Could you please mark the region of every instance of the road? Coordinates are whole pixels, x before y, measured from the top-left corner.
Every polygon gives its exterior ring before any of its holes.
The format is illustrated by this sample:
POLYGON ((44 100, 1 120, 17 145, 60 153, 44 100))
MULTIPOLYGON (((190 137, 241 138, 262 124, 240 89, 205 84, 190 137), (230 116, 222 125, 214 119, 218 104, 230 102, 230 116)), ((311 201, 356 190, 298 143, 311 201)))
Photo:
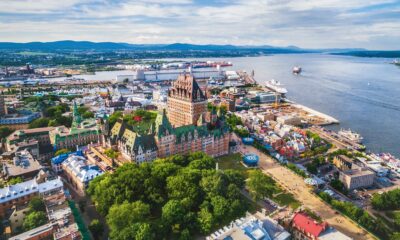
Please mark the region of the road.
POLYGON ((240 145, 240 151, 244 153, 249 153, 249 152, 257 154, 260 158, 259 165, 263 172, 271 176, 283 187, 290 192, 302 203, 304 207, 309 209, 316 213, 330 225, 354 239, 366 240, 371 239, 376 239, 370 234, 356 225, 356 224, 347 218, 339 214, 327 204, 320 199, 320 198, 313 194, 311 188, 305 184, 303 179, 285 167, 282 166, 269 156, 261 152, 257 149, 251 146, 246 146, 240 145))

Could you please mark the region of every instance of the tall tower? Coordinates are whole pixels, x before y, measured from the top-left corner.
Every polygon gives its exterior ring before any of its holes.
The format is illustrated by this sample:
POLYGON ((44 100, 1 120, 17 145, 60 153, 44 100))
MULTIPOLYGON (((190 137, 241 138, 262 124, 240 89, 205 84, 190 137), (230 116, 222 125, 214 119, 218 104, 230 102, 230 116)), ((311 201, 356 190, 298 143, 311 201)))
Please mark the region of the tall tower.
POLYGON ((200 116, 206 112, 207 106, 207 99, 192 75, 190 74, 180 74, 178 78, 172 85, 168 93, 168 98, 167 102, 168 108, 168 117, 171 124, 175 127, 186 125, 196 125, 200 116))
POLYGON ((72 127, 79 128, 82 121, 82 119, 77 106, 76 101, 74 101, 73 110, 73 118, 72 127))

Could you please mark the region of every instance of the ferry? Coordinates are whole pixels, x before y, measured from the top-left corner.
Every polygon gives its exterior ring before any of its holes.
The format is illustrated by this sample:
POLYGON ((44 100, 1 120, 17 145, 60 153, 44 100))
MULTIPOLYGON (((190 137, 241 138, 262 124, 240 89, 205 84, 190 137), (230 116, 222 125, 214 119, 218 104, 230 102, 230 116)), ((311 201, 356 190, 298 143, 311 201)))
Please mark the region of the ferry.
POLYGON ((273 79, 271 80, 266 82, 265 85, 267 88, 280 94, 286 94, 288 92, 286 88, 284 88, 282 84, 280 82, 273 79))
POLYGON ((342 129, 338 132, 338 135, 349 140, 353 142, 360 143, 362 142, 363 138, 360 134, 357 133, 350 130, 351 129, 346 130, 342 129))
POLYGON ((292 71, 294 75, 295 73, 296 75, 301 73, 302 72, 302 68, 298 66, 295 66, 292 71))

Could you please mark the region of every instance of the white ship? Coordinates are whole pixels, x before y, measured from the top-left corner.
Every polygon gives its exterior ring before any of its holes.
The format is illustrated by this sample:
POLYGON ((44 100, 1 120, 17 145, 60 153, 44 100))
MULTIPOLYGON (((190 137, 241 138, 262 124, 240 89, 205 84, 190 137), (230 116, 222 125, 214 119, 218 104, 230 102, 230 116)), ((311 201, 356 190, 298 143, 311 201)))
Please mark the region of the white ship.
POLYGON ((283 86, 280 82, 273 79, 271 80, 266 82, 265 85, 267 88, 280 94, 285 94, 287 93, 287 89, 283 87, 283 86))
POLYGON ((296 75, 301 73, 302 72, 302 68, 298 66, 295 66, 292 71, 294 75, 295 73, 296 75))
POLYGON ((351 129, 346 130, 342 129, 338 132, 339 136, 340 136, 345 138, 353 142, 360 143, 362 142, 363 138, 360 134, 357 133, 350 130, 351 129))

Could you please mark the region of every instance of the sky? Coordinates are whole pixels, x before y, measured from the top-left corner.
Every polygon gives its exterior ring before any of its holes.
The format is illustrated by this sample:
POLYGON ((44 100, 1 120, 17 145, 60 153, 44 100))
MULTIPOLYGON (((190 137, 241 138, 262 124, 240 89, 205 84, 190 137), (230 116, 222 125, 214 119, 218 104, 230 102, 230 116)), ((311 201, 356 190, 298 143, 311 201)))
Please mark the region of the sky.
POLYGON ((72 40, 123 42, 141 44, 170 43, 254 45, 295 46, 306 48, 359 48, 389 50, 400 50, 400 0, 217 0, 213 1, 209 0, 0 0, 0 42, 18 42, 72 40))

